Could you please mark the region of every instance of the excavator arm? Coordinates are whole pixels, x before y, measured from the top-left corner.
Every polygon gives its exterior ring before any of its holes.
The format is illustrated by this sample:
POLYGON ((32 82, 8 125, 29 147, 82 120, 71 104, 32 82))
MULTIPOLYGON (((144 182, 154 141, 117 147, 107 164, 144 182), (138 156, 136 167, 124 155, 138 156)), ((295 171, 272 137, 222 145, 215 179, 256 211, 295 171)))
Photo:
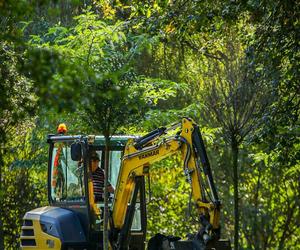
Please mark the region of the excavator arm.
MULTIPOLYGON (((123 158, 116 190, 112 215, 112 219, 114 231, 120 233, 124 232, 124 227, 125 219, 128 213, 128 205, 133 197, 136 195, 136 188, 138 177, 146 176, 149 172, 149 166, 153 163, 161 160, 173 154, 180 153, 184 164, 183 169, 187 180, 191 185, 193 198, 197 208, 202 226, 198 233, 198 237, 205 243, 213 239, 218 239, 220 231, 220 210, 221 206, 214 183, 208 159, 200 131, 198 126, 191 118, 183 118, 181 123, 175 125, 170 128, 159 128, 144 136, 137 140, 130 140, 126 145, 123 158), (177 133, 170 135, 170 131, 176 131, 177 127, 177 133)), ((119 246, 123 244, 122 239, 119 234, 118 241, 111 245, 119 246)))

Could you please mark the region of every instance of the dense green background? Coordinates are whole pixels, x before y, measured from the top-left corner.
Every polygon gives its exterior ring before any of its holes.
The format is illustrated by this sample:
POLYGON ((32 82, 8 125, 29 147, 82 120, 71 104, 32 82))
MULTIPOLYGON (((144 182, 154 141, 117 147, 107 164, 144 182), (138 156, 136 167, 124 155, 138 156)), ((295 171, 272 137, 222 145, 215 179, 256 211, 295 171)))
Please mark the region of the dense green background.
MULTIPOLYGON (((110 1, 106 0, 92 1, 65 0, 61 1, 34 0, 30 1, 0 0, 0 210, 0 249, 18 249, 20 228, 24 213, 33 208, 47 204, 46 191, 47 146, 45 142, 46 135, 54 132, 58 123, 64 122, 68 125, 70 133, 142 134, 154 128, 177 121, 183 116, 190 116, 201 126, 219 193, 223 203, 222 218, 222 235, 230 239, 235 249, 300 249, 300 243, 300 184, 299 69, 300 4, 296 1, 221 0, 207 1, 110 1)), ((176 155, 153 166, 151 172, 151 199, 148 206, 148 237, 158 232, 183 236, 198 229, 194 210, 189 205, 189 189, 183 177, 181 160, 176 155)))

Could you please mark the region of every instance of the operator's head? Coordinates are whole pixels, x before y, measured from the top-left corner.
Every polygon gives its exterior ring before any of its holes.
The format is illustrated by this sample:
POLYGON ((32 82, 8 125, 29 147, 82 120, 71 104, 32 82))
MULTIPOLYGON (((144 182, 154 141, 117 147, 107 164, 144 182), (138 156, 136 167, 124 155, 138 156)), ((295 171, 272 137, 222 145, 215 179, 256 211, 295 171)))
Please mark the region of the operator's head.
POLYGON ((90 157, 91 163, 91 171, 93 172, 98 168, 100 159, 99 155, 94 151, 93 151, 90 157))

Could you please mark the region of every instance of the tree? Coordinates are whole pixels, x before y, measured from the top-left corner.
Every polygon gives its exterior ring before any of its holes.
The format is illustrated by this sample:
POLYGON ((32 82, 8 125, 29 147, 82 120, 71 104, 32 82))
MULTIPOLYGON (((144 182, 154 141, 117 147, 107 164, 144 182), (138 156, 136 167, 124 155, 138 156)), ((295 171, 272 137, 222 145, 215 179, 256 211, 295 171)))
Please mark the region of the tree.
MULTIPOLYGON (((19 120, 31 115, 35 113, 36 98, 32 93, 32 82, 18 72, 17 67, 18 58, 21 57, 14 51, 14 47, 13 43, 0 41, 0 60, 1 64, 0 73, 0 97, 0 142, 0 193, 1 201, 4 194, 3 185, 5 179, 3 175, 2 175, 5 170, 6 163, 4 158, 7 153, 9 148, 7 142, 14 137, 12 131, 18 124, 19 120)), ((4 238, 2 222, 3 222, 2 211, 3 208, 1 206, 0 229, 0 249, 4 249, 4 238)))
POLYGON ((261 213, 261 218, 258 218, 258 232, 266 238, 263 242, 256 241, 258 237, 247 235, 247 239, 255 241, 256 249, 260 248, 297 249, 299 242, 294 235, 299 234, 297 230, 297 220, 298 214, 294 207, 299 205, 299 194, 298 190, 299 176, 299 153, 296 149, 299 142, 298 128, 299 124, 299 109, 300 105, 299 96, 299 48, 297 36, 298 32, 299 9, 300 5, 295 1, 267 1, 261 3, 258 9, 253 6, 244 6, 251 14, 253 23, 257 26, 252 47, 255 56, 252 61, 262 68, 260 78, 269 83, 270 89, 273 94, 273 103, 267 110, 263 125, 254 140, 259 151, 255 155, 260 171, 260 176, 257 186, 258 199, 256 203, 261 213), (264 227, 262 220, 272 221, 272 227, 264 227), (273 243, 272 239, 277 237, 278 241, 273 243), (261 198, 266 196, 267 204, 261 198))
POLYGON ((240 146, 249 134, 252 134, 262 121, 264 110, 268 104, 269 95, 266 87, 256 80, 254 76, 255 69, 250 67, 245 56, 242 52, 241 45, 235 40, 231 36, 230 41, 226 40, 226 47, 225 51, 218 50, 215 54, 216 59, 212 60, 205 60, 208 66, 204 73, 201 85, 203 91, 201 96, 204 101, 204 116, 210 123, 222 128, 223 132, 223 137, 231 149, 231 165, 233 174, 232 178, 233 182, 234 196, 234 248, 238 250, 239 234, 240 229, 239 218, 240 213, 239 210, 239 166, 238 166, 240 146))
MULTIPOLYGON (((48 33, 43 36, 33 36, 31 43, 32 46, 41 50, 42 54, 38 53, 37 60, 42 56, 46 56, 46 60, 42 60, 40 65, 42 65, 39 71, 31 71, 31 75, 34 75, 38 82, 42 80, 41 75, 49 75, 48 82, 51 84, 53 91, 49 93, 54 97, 61 96, 61 93, 57 92, 53 86, 57 86, 57 90, 60 90, 60 84, 64 84, 67 89, 71 87, 65 85, 67 80, 72 86, 79 84, 80 88, 76 87, 75 90, 70 90, 67 94, 72 96, 74 105, 74 97, 78 97, 80 104, 75 102, 78 113, 90 126, 92 132, 99 133, 104 135, 106 144, 105 151, 106 155, 105 168, 106 175, 105 182, 104 241, 104 249, 108 248, 107 226, 108 220, 108 196, 107 187, 109 151, 109 146, 110 136, 115 133, 117 129, 128 124, 133 123, 142 118, 145 111, 149 106, 144 99, 156 100, 160 98, 159 94, 145 98, 145 87, 151 87, 152 84, 155 85, 155 81, 147 80, 142 76, 137 76, 132 68, 133 64, 133 60, 145 42, 143 37, 126 37, 123 31, 124 26, 121 22, 114 25, 109 25, 99 19, 97 15, 88 10, 83 14, 76 17, 77 25, 73 28, 69 28, 59 26, 51 27, 48 33), (43 66, 48 57, 55 59, 54 70, 54 74, 50 74, 53 70, 43 66), (62 63, 60 62, 63 57, 68 59, 62 63)), ((174 91, 168 91, 162 94, 162 98, 173 95, 174 91)), ((43 94, 50 94, 41 88, 43 94)), ((68 103, 69 99, 65 98, 63 101, 68 103)))
POLYGON ((46 174, 47 150, 45 146, 46 142, 40 138, 45 136, 39 131, 35 131, 35 127, 34 120, 30 117, 26 117, 13 126, 10 126, 8 131, 9 139, 5 146, 6 154, 4 155, 3 176, 3 181, 2 183, 6 190, 1 197, 1 216, 3 223, 3 227, 5 238, 5 249, 18 249, 20 244, 19 240, 21 229, 23 222, 23 217, 26 212, 34 208, 43 206, 47 201, 46 196, 47 192, 46 185, 46 174))

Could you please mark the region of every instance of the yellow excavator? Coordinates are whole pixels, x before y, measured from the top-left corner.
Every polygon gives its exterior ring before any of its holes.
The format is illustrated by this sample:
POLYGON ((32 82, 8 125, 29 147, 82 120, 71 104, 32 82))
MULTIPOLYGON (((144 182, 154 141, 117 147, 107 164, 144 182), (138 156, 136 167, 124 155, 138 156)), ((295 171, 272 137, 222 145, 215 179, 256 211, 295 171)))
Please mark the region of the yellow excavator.
MULTIPOLYGON (((161 127, 141 137, 127 136, 114 136, 110 137, 109 154, 109 183, 116 187, 114 195, 109 199, 109 248, 113 250, 143 250, 146 246, 150 250, 160 249, 231 250, 230 241, 220 239, 220 215, 221 205, 213 179, 210 166, 201 134, 198 126, 191 118, 183 118, 182 121, 167 128, 161 127), (147 225, 145 179, 151 171, 151 164, 178 153, 182 156, 184 173, 191 186, 193 200, 199 216, 199 230, 195 232, 187 232, 191 236, 185 240, 175 237, 158 234, 153 236, 146 245, 146 233, 147 225)), ((70 250, 89 249, 98 250, 103 249, 103 214, 104 202, 96 202, 93 191, 92 174, 89 167, 92 153, 96 152, 100 160, 100 166, 104 167, 105 155, 105 141, 103 136, 65 135, 65 127, 61 126, 59 130, 60 134, 48 136, 49 149, 48 178, 48 192, 49 206, 35 209, 25 214, 21 235, 21 249, 25 250, 40 249, 61 249, 70 250)))

